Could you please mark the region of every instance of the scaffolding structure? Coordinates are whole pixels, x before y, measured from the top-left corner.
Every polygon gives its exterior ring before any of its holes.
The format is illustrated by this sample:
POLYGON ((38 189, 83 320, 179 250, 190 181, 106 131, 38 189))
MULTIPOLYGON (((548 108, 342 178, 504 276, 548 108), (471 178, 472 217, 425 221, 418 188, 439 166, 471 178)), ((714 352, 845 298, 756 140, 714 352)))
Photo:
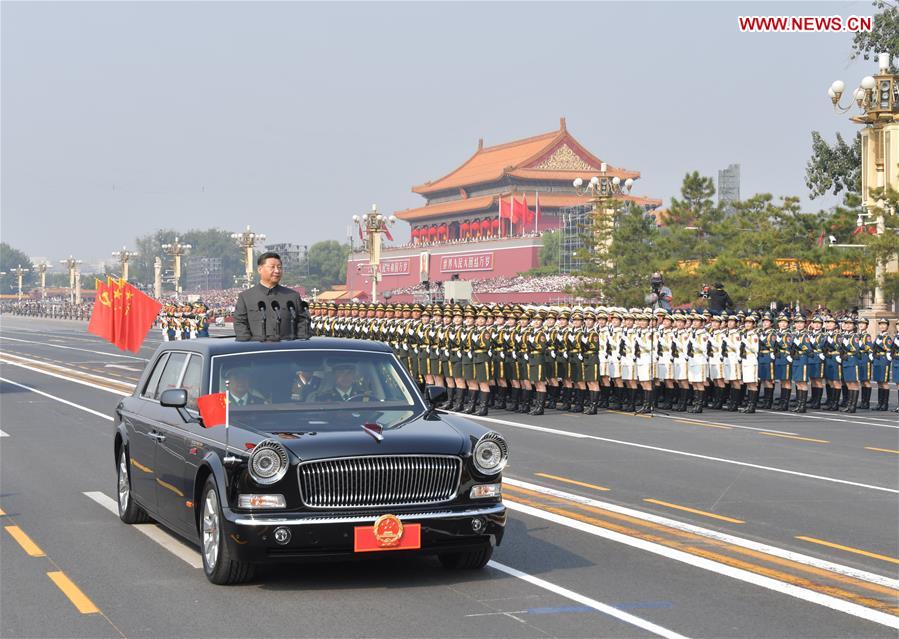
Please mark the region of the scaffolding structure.
POLYGON ((582 268, 582 263, 577 257, 579 251, 585 247, 585 239, 592 224, 592 204, 586 204, 573 207, 560 208, 560 229, 561 233, 560 242, 560 254, 559 263, 560 273, 570 274, 579 272, 582 268))

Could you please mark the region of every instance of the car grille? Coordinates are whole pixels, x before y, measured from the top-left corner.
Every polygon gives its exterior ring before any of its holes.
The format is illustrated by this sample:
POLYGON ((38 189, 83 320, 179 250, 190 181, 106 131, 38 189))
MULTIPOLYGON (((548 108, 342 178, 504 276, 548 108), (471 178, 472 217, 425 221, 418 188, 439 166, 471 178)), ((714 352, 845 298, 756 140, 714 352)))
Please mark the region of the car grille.
POLYGON ((461 471, 461 458, 451 456, 420 455, 372 456, 339 458, 301 463, 298 470, 301 495, 305 506, 312 508, 361 508, 436 504, 454 499, 458 488, 461 471))

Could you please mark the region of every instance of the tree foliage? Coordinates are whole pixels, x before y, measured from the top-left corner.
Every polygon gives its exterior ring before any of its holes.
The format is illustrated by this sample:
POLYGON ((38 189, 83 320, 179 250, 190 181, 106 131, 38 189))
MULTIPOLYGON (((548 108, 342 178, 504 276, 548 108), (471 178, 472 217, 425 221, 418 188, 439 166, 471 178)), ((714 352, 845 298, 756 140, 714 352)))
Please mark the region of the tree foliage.
POLYGON ((346 282, 346 273, 347 259, 351 250, 349 244, 342 244, 335 240, 319 241, 309 247, 308 254, 309 276, 300 281, 309 292, 312 288, 317 288, 321 291, 327 290, 336 284, 342 284, 346 282))
POLYGON ((875 0, 872 4, 879 12, 874 17, 871 31, 858 31, 853 38, 851 58, 854 59, 860 56, 867 60, 874 57, 880 52, 889 52, 894 60, 899 54, 899 6, 895 1, 881 0, 875 0))
POLYGON ((806 165, 806 183, 812 199, 830 193, 836 196, 842 192, 861 193, 861 136, 858 132, 850 146, 838 132, 836 135, 836 140, 833 146, 829 145, 817 131, 812 131, 812 156, 806 165))
MULTIPOLYGON (((587 247, 579 257, 585 268, 581 274, 597 281, 586 285, 576 293, 617 306, 643 306, 649 290, 649 278, 653 271, 660 271, 673 292, 675 305, 704 306, 698 294, 702 286, 722 282, 737 306, 759 308, 775 302, 814 308, 820 304, 835 310, 857 306, 875 285, 875 261, 894 258, 899 247, 894 232, 874 235, 857 231, 857 196, 848 198, 850 204, 815 214, 802 213, 797 197, 777 200, 765 193, 733 204, 734 213, 727 216, 715 201, 712 180, 692 173, 685 176, 680 198, 675 198, 660 227, 636 205, 618 210, 608 260, 596 259, 596 249, 601 239, 586 230, 587 247), (861 245, 866 248, 830 247, 831 234, 839 244, 861 245)), ((883 193, 884 207, 899 206, 899 194, 883 193)), ((890 276, 884 283, 888 295, 899 286, 898 278, 890 276)))
POLYGON ((23 274, 23 290, 30 288, 37 279, 31 259, 23 252, 9 245, 3 241, 0 245, 0 271, 7 273, 0 277, 0 293, 5 294, 15 293, 17 290, 18 285, 17 276, 11 271, 20 266, 24 269, 28 269, 28 272, 23 274))
POLYGON ((182 279, 189 260, 206 257, 222 259, 223 282, 210 282, 210 288, 229 287, 234 285, 235 278, 244 275, 244 268, 242 251, 231 237, 231 232, 216 228, 196 229, 180 232, 170 229, 162 229, 136 239, 136 251, 139 255, 131 260, 129 267, 129 278, 147 286, 154 284, 154 261, 157 256, 163 259, 163 271, 172 269, 171 258, 167 257, 161 248, 163 244, 172 243, 177 238, 182 243, 190 244, 192 248, 182 260, 182 279))

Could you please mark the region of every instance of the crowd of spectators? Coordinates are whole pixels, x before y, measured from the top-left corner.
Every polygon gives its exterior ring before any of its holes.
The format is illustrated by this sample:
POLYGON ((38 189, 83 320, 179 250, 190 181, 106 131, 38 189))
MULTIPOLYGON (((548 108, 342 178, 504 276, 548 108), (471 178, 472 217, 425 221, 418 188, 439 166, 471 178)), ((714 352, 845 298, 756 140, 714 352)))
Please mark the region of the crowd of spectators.
POLYGON ((394 248, 423 248, 465 244, 475 244, 488 241, 492 242, 501 239, 532 238, 541 236, 543 232, 535 232, 531 231, 523 234, 519 233, 513 236, 505 236, 502 238, 495 236, 471 237, 452 239, 440 239, 432 241, 428 240, 426 241, 416 240, 400 245, 393 245, 394 248))
MULTIPOLYGON (((554 274, 542 276, 527 276, 523 275, 471 280, 473 293, 477 294, 481 293, 554 292, 562 292, 575 287, 581 282, 582 278, 566 274, 554 274)), ((430 290, 426 290, 422 284, 392 289, 390 295, 414 295, 428 292, 433 294, 439 292, 441 284, 434 282, 430 282, 430 290)))

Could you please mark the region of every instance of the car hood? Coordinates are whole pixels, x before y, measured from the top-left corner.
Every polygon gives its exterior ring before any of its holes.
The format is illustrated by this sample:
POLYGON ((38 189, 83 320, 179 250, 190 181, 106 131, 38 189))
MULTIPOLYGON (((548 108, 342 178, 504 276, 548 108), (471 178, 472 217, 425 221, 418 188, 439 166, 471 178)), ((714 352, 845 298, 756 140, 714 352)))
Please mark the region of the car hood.
POLYGON ((427 454, 460 455, 470 448, 470 438, 448 420, 438 417, 426 418, 411 411, 323 411, 294 413, 273 421, 270 416, 255 420, 251 427, 262 436, 277 439, 302 461, 346 456, 400 454, 427 454), (363 424, 380 425, 380 433, 377 427, 364 429, 363 424))

